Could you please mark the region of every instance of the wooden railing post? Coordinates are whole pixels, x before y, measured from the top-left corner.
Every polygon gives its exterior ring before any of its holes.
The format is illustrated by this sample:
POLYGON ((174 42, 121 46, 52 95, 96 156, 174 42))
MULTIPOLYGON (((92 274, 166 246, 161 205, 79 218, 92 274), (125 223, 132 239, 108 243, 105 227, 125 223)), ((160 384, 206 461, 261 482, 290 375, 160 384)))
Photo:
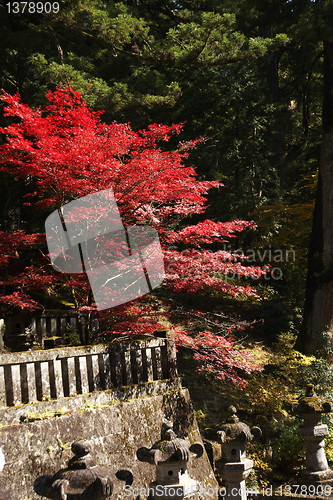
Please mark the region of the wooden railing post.
POLYGON ((4 341, 3 339, 5 327, 5 323, 3 318, 1 318, 0 321, 0 348, 3 348, 4 346, 4 341))
POLYGON ((166 343, 167 351, 168 371, 168 375, 170 379, 174 379, 178 377, 176 349, 174 341, 169 338, 168 337, 166 343))

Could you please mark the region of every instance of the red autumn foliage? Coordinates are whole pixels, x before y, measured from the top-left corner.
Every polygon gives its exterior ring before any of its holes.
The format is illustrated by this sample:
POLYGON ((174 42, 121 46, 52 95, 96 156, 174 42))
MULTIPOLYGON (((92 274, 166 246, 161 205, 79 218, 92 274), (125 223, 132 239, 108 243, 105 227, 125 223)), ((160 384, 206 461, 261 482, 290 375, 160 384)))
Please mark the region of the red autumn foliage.
MULTIPOLYGON (((46 95, 49 103, 44 109, 34 110, 21 102, 18 95, 13 96, 4 92, 1 98, 5 104, 4 115, 15 120, 0 130, 6 137, 6 143, 0 147, 0 170, 17 178, 30 179, 31 191, 25 198, 25 203, 36 210, 45 210, 45 216, 73 199, 109 188, 113 189, 124 225, 148 224, 158 231, 164 252, 166 275, 165 283, 176 291, 195 293, 207 287, 233 295, 254 295, 252 287, 228 283, 224 277, 230 273, 245 277, 258 277, 264 272, 259 268, 243 265, 236 256, 224 251, 210 251, 207 247, 212 243, 228 241, 237 233, 254 226, 253 222, 237 220, 230 222, 216 222, 208 220, 181 229, 180 221, 194 214, 204 213, 208 189, 222 187, 220 181, 197 181, 195 168, 183 164, 190 151, 198 142, 180 143, 175 150, 166 149, 165 143, 181 132, 183 124, 167 126, 152 123, 146 130, 134 132, 128 124, 106 124, 101 121, 101 112, 92 111, 77 92, 68 85, 65 89, 59 89, 46 95)), ((43 234, 29 234, 20 231, 11 233, 1 233, 0 254, 0 265, 8 268, 1 282, 4 292, 0 300, 3 305, 31 310, 41 307, 35 300, 34 291, 70 296, 77 310, 91 312, 95 310, 87 279, 84 275, 65 275, 53 271, 47 256, 41 252, 39 261, 11 274, 9 264, 27 246, 42 244, 43 234)), ((176 336, 177 342, 192 349, 204 368, 221 378, 242 382, 236 372, 240 369, 247 372, 257 368, 246 352, 236 349, 232 340, 205 332, 193 339, 188 333, 178 332, 176 336)), ((107 311, 107 317, 112 320, 112 334, 140 335, 152 333, 158 325, 144 299, 107 311)))
POLYGON ((242 386, 246 385, 245 381, 239 376, 239 370, 244 373, 250 373, 254 370, 258 370, 260 368, 254 364, 252 356, 244 349, 241 350, 236 347, 231 337, 227 338, 214 334, 209 331, 200 332, 199 336, 195 339, 189 336, 186 331, 176 331, 175 339, 177 344, 192 350, 194 354, 194 358, 199 362, 199 371, 205 370, 213 374, 217 380, 227 380, 242 386))

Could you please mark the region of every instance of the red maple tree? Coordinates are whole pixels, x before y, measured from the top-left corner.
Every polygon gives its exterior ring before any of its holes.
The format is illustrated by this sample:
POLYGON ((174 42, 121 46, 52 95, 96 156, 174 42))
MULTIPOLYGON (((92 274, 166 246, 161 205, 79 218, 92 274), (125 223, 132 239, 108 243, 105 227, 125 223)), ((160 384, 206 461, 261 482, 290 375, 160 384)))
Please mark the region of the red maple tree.
MULTIPOLYGON (((147 129, 136 132, 127 124, 104 124, 101 119, 102 112, 95 112, 87 106, 80 94, 69 86, 47 93, 48 106, 35 110, 20 101, 20 97, 3 92, 4 116, 14 118, 13 122, 0 130, 6 137, 6 142, 0 148, 0 170, 17 178, 29 179, 30 192, 25 197, 25 203, 47 215, 73 199, 109 188, 113 189, 124 225, 147 224, 158 230, 164 254, 166 274, 165 284, 175 291, 193 293, 208 288, 234 295, 255 295, 254 288, 228 282, 225 277, 232 272, 241 277, 258 277, 264 272, 261 268, 243 265, 237 256, 223 250, 211 251, 209 245, 228 241, 243 229, 255 227, 253 222, 238 220, 230 222, 216 222, 208 220, 186 227, 180 225, 183 218, 204 213, 208 189, 222 187, 220 181, 197 181, 195 168, 183 164, 190 151, 198 142, 181 143, 172 151, 165 145, 172 136, 180 133, 183 124, 170 125, 150 124, 147 129)), ((34 294, 34 290, 70 297, 77 311, 93 312, 95 308, 86 275, 70 275, 58 273, 52 269, 45 248, 44 233, 30 234, 19 231, 11 233, 1 232, 0 265, 7 272, 2 284, 4 292, 0 299, 3 307, 18 307, 32 311, 41 307, 34 294), (40 246, 39 259, 23 269, 11 271, 10 263, 26 246, 40 246)), ((192 349, 205 368, 220 378, 242 383, 237 369, 249 371, 257 368, 246 352, 236 348, 232 340, 205 332, 195 339, 186 332, 175 329, 175 341, 192 349)), ((111 333, 121 335, 149 334, 156 330, 159 322, 154 320, 154 307, 142 298, 103 313, 108 319, 111 333)))

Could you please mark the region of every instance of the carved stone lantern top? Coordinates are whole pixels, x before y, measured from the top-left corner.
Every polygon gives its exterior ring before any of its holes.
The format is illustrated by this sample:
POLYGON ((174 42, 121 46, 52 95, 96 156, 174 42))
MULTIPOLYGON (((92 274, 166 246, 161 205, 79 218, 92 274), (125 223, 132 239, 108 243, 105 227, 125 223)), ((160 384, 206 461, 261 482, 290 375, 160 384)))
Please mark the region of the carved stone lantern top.
POLYGON ((162 424, 161 433, 161 439, 154 443, 151 448, 143 447, 139 448, 137 452, 137 459, 142 462, 146 462, 156 466, 156 474, 155 481, 149 485, 153 493, 150 498, 159 498, 162 500, 167 500, 171 498, 192 498, 193 493, 199 489, 196 480, 190 478, 187 468, 188 461, 193 457, 196 458, 202 456, 203 452, 203 446, 199 443, 190 444, 189 440, 184 438, 178 437, 171 422, 166 422, 162 424))
POLYGON ((178 437, 173 428, 173 424, 170 422, 162 423, 161 435, 161 439, 155 443, 151 448, 142 447, 138 449, 137 454, 138 461, 147 462, 151 464, 158 465, 165 463, 177 462, 179 461, 188 462, 192 452, 197 458, 203 455, 203 448, 200 443, 190 444, 189 440, 178 437))
POLYGON ((302 415, 312 414, 330 413, 333 411, 333 406, 332 402, 326 401, 322 401, 316 394, 314 390, 314 386, 308 383, 305 396, 301 396, 298 401, 293 403, 292 408, 295 413, 302 415))
MULTIPOLYGON (((112 471, 110 467, 93 465, 93 460, 90 454, 91 448, 91 442, 84 440, 73 442, 71 449, 75 456, 69 460, 67 469, 62 469, 52 476, 42 476, 35 481, 34 487, 36 494, 55 500, 105 500, 110 499, 113 491, 112 471)), ((117 472, 115 476, 128 484, 132 484, 133 476, 130 471, 122 470, 117 472)))
POLYGON ((260 427, 253 427, 251 430, 248 425, 239 421, 239 417, 237 415, 237 409, 233 406, 228 407, 229 416, 226 423, 218 425, 217 432, 221 437, 222 443, 233 442, 237 442, 246 443, 261 437, 262 433, 260 427))

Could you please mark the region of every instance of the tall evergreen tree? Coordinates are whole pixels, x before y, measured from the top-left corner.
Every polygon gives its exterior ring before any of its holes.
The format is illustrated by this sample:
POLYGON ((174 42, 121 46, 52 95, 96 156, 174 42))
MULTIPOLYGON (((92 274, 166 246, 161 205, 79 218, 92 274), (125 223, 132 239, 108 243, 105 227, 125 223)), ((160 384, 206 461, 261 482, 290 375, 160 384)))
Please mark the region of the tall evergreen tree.
POLYGON ((323 38, 324 54, 324 76, 322 130, 322 141, 317 190, 309 255, 309 261, 303 329, 300 341, 307 352, 315 352, 321 345, 323 334, 327 334, 331 342, 333 338, 333 32, 332 28, 333 12, 332 1, 316 2, 315 20, 316 18, 315 33, 320 33, 323 38))

